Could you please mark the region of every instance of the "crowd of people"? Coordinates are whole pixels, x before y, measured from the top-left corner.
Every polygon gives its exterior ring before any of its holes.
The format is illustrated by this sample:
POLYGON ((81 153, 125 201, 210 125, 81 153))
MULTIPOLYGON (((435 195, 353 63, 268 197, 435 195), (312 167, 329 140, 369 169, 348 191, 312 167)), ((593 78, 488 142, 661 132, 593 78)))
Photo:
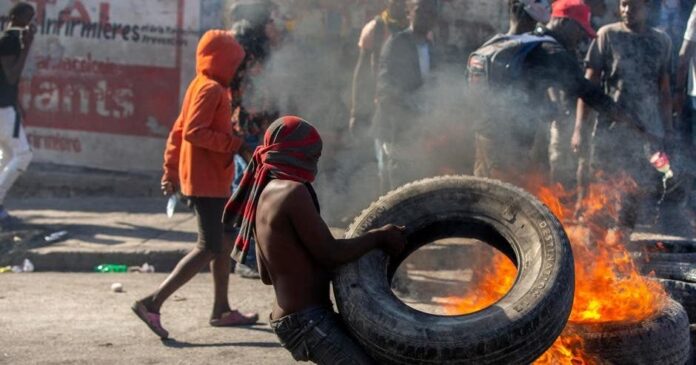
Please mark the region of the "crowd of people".
MULTIPOLYGON (((325 118, 343 119, 343 126, 333 131, 344 136, 332 140, 357 161, 373 165, 377 182, 371 198, 438 169, 421 169, 413 158, 413 149, 437 113, 428 102, 440 69, 447 69, 449 78, 466 80, 460 103, 450 106, 476 105, 476 110, 459 110, 470 128, 453 131, 440 144, 473 140, 472 158, 471 170, 446 170, 521 184, 534 176, 576 190, 580 201, 590 181, 610 181, 618 175, 629 177, 638 188, 625 191, 616 227, 619 234, 629 236, 637 224, 640 204, 654 200, 661 185, 668 181, 685 192, 676 204, 685 213, 692 182, 693 129, 696 118, 696 9, 685 1, 620 0, 616 9, 619 19, 598 29, 592 18, 614 12, 601 0, 509 0, 510 29, 475 47, 464 65, 444 56, 437 27, 444 3, 437 0, 389 0, 385 8, 366 23, 358 39, 352 86, 345 113, 325 114, 325 118), (677 173, 655 170, 651 157, 672 155, 677 173)), ((276 5, 269 0, 238 1, 231 10, 232 29, 206 31, 197 46, 196 75, 186 93, 180 113, 171 130, 164 155, 163 194, 182 193, 197 216, 198 244, 155 291, 134 303, 132 309, 161 339, 169 336, 159 317, 164 301, 208 264, 213 275, 215 298, 210 320, 212 327, 255 324, 259 314, 234 311, 227 298, 232 256, 239 272, 274 286, 277 300, 269 320, 274 331, 296 360, 323 363, 370 363, 370 359, 343 328, 329 301, 330 268, 355 260, 376 247, 396 255, 405 247, 404 227, 389 225, 352 240, 335 240, 320 213, 314 182, 325 141, 315 125, 289 113, 317 119, 334 104, 306 111, 314 95, 327 94, 340 104, 341 97, 319 84, 312 90, 302 88, 284 101, 274 89, 296 87, 269 82, 266 76, 283 64, 273 57, 291 37, 273 24, 276 5)), ((8 215, 2 208, 2 198, 31 157, 20 120, 16 86, 32 42, 34 8, 21 1, 10 12, 10 26, 0 38, 0 141, 10 149, 1 157, 6 165, 0 174, 0 221, 8 215)), ((306 57, 320 58, 319 52, 305 45, 306 57)), ((440 77, 437 87, 456 81, 440 77)))

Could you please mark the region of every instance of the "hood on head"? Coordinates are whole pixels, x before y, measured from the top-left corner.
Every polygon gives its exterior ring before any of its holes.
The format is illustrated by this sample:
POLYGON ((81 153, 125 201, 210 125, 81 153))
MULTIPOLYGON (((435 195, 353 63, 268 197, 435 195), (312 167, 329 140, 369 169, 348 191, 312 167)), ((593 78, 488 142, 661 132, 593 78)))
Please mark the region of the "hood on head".
POLYGON ((245 55, 243 48, 238 43, 230 32, 222 30, 210 30, 205 33, 198 43, 196 61, 196 70, 197 74, 206 76, 219 82, 224 85, 228 85, 232 80, 245 55))

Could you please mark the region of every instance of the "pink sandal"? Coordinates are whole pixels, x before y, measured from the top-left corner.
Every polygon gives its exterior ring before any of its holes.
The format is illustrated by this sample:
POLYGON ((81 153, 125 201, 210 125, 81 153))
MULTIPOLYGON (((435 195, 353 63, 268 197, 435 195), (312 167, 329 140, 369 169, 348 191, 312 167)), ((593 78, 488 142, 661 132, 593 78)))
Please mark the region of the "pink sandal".
POLYGON ((229 327, 251 325, 255 324, 258 320, 258 313, 245 313, 243 314, 236 310, 224 313, 219 319, 211 319, 209 323, 211 326, 218 327, 229 327))
POLYGON ((133 311, 152 331, 162 339, 167 339, 169 335, 168 331, 163 328, 161 324, 160 318, 160 314, 149 312, 143 304, 139 302, 135 302, 131 307, 133 311))

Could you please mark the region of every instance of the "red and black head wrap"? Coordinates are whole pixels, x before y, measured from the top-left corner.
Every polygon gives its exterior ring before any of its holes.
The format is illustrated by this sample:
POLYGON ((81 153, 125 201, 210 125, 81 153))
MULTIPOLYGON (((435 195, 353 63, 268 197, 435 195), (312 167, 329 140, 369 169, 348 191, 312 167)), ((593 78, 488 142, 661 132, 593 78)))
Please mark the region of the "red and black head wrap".
POLYGON ((274 179, 290 180, 305 183, 310 183, 314 181, 317 171, 317 165, 322 149, 322 141, 318 132, 312 125, 298 117, 292 116, 286 116, 280 118, 270 125, 264 136, 264 143, 255 150, 253 157, 246 169, 239 187, 227 204, 225 208, 223 219, 225 223, 240 227, 240 232, 235 242, 232 257, 238 262, 243 262, 255 230, 255 222, 257 205, 261 194, 268 182, 274 179))

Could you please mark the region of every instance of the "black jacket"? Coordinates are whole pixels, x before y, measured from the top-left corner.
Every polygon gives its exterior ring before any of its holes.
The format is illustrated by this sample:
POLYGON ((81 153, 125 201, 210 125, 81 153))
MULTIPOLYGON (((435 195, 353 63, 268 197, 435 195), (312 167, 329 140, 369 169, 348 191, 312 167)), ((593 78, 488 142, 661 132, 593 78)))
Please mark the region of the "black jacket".
MULTIPOLYGON (((417 105, 421 98, 418 93, 424 82, 424 78, 421 74, 420 64, 416 39, 411 29, 407 29, 390 37, 383 46, 380 58, 377 79, 377 89, 376 93, 377 107, 373 121, 373 135, 378 138, 392 140, 399 132, 409 128, 416 122, 419 116, 417 105)), ((435 64, 432 44, 429 44, 431 70, 435 64)))

